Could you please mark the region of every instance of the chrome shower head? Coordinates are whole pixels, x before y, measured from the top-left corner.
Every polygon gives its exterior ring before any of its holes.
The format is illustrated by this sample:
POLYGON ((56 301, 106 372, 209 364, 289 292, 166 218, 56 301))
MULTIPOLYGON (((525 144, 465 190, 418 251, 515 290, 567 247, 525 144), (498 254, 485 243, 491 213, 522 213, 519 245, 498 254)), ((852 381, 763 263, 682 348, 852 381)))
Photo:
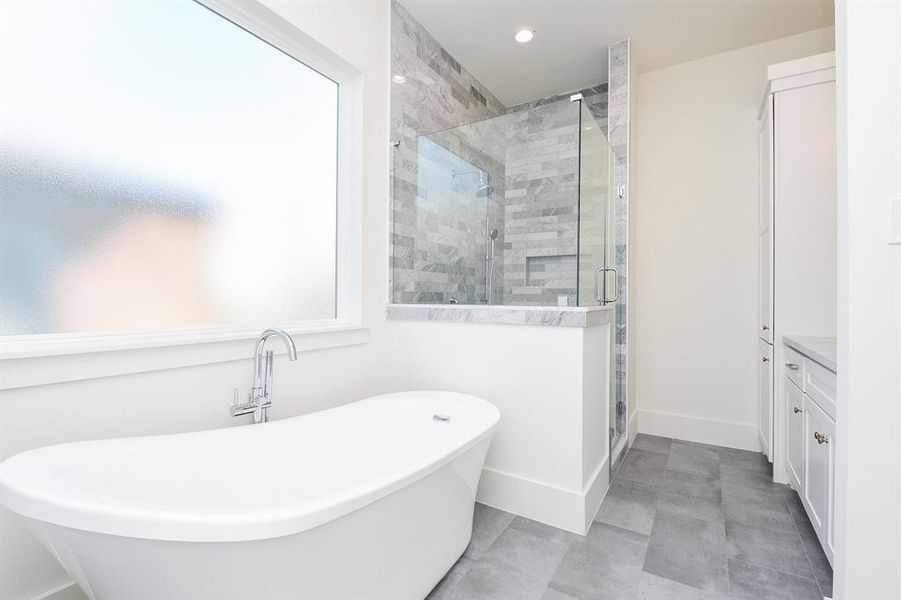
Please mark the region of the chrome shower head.
POLYGON ((489 185, 483 185, 478 188, 476 195, 477 197, 482 198, 489 196, 494 190, 493 186, 489 185))
POLYGON ((490 240, 496 240, 499 234, 498 229, 494 228, 490 230, 489 235, 490 240))

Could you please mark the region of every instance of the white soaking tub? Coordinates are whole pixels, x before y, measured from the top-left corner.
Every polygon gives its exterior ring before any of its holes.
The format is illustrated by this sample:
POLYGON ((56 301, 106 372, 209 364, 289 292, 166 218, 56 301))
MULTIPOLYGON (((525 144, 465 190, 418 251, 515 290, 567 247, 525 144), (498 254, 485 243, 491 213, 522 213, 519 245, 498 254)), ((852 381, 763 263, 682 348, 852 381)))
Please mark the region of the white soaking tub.
POLYGON ((93 600, 423 599, 465 549, 470 539, 475 494, 483 462, 500 415, 493 405, 476 397, 448 392, 406 392, 375 397, 317 413, 261 424, 182 434, 70 443, 33 450, 13 456, 0 464, 0 503, 24 517, 31 529, 93 600))

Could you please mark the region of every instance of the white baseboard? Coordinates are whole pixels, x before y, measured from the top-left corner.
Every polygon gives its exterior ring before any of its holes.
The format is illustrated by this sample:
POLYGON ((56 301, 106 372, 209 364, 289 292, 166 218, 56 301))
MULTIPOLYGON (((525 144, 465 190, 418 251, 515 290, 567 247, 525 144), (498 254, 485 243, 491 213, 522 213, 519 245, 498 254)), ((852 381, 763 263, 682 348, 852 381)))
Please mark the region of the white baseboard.
POLYGON ((669 413, 639 409, 637 418, 638 432, 683 440, 761 452, 756 425, 719 420, 669 413))
POLYGON ((477 495, 478 502, 562 529, 584 535, 606 492, 609 478, 609 462, 606 458, 598 467, 584 490, 574 491, 488 468, 483 469, 477 495))
POLYGON ((638 422, 638 409, 632 412, 628 419, 629 447, 630 449, 634 441, 634 440, 639 431, 638 422))
POLYGON ((609 487, 610 475, 610 455, 608 454, 593 474, 584 492, 585 502, 585 518, 584 522, 585 526, 585 532, 586 534, 599 509, 609 487))

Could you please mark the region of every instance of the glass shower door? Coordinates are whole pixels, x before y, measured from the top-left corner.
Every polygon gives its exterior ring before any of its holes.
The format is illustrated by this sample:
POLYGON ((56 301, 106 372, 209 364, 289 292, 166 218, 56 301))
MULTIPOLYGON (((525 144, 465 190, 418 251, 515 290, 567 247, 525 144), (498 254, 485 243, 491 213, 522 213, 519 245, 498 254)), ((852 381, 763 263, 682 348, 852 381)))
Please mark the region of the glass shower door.
POLYGON ((584 306, 612 306, 614 312, 608 349, 609 363, 603 366, 609 373, 609 409, 605 425, 608 429, 608 435, 612 474, 623 454, 628 437, 624 372, 620 367, 625 349, 624 331, 618 325, 618 314, 621 309, 620 294, 621 282, 617 265, 621 263, 619 253, 623 247, 617 229, 615 175, 615 157, 603 130, 587 105, 580 101, 580 193, 579 252, 580 264, 579 305, 584 306))

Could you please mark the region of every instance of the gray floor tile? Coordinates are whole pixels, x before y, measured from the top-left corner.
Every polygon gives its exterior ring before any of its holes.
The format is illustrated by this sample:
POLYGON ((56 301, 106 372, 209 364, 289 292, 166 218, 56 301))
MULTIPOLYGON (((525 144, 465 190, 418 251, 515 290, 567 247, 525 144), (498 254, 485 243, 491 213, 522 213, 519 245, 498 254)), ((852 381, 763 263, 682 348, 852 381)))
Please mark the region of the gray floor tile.
POLYGON ((721 591, 707 591, 643 571, 640 575, 636 596, 636 600, 722 600, 721 591))
POLYGON ((565 543, 583 539, 584 536, 535 521, 521 516, 518 516, 514 518, 509 527, 531 534, 550 541, 565 543))
POLYGON ((771 569, 732 559, 729 563, 729 568, 731 584, 731 600, 822 600, 818 586, 813 580, 792 575, 771 569))
POLYGON ((665 454, 669 453, 672 440, 669 438, 638 433, 633 442, 632 449, 638 449, 665 454))
POLYGON ((486 551, 502 532, 514 520, 514 515, 476 502, 475 508, 472 538, 464 554, 467 558, 478 559, 486 551))
POLYGON ((471 569, 475 562, 469 559, 464 556, 459 559, 427 597, 427 600, 447 600, 452 597, 453 592, 455 588, 464 575, 471 569))
POLYGON ((707 474, 695 472, 688 472, 667 470, 664 475, 664 485, 698 495, 709 497, 720 497, 722 488, 718 473, 716 474, 707 474))
POLYGON ((571 596, 562 592, 556 590, 552 588, 548 587, 541 596, 541 600, 578 600, 571 596))
POLYGON ((792 490, 786 497, 787 501, 787 507, 790 512, 791 518, 798 531, 802 541, 819 544, 815 531, 797 493, 792 490))
POLYGON ((559 564, 569 547, 569 541, 552 541, 508 526, 483 555, 482 560, 490 563, 497 567, 505 569, 524 577, 533 579, 540 583, 542 589, 549 583, 559 564))
POLYGON ((710 450, 718 454, 724 449, 723 447, 710 444, 692 441, 675 439, 672 442, 695 447, 710 450))
POLYGON ((661 453, 632 448, 624 457, 621 465, 615 474, 615 478, 647 483, 660 483, 667 463, 667 455, 661 453))
POLYGON ((606 600, 747 600, 805 600, 831 594, 832 571, 795 491, 771 481, 771 469, 760 454, 639 435, 618 471, 588 535, 584 537, 482 505, 476 506, 472 541, 465 554, 431 593, 428 600, 606 600))
POLYGON ((660 510, 656 514, 644 566, 644 570, 652 574, 676 581, 682 584, 725 595, 728 591, 728 573, 726 557, 725 531, 722 523, 714 523, 694 518, 673 514, 660 510))
POLYGON ((660 483, 655 484, 636 482, 622 479, 614 478, 596 516, 595 521, 644 534, 650 534, 661 487, 660 483))
POLYGON ((811 565, 816 580, 819 585, 824 596, 831 597, 833 586, 833 570, 821 546, 797 493, 792 490, 788 495, 788 503, 796 526, 798 530, 809 561, 811 565))
POLYGON ((719 475, 719 456, 716 451, 697 445, 673 441, 666 466, 667 470, 704 474, 714 476, 719 475))
POLYGON ((546 586, 535 580, 521 575, 513 570, 503 568, 486 561, 477 561, 452 590, 448 598, 452 600, 540 600, 544 592, 546 586))
POLYGON ((618 600, 634 597, 646 551, 648 540, 647 536, 599 523, 593 523, 585 539, 571 544, 567 552, 549 586, 578 600, 618 600))
POLYGON ((713 476, 704 474, 675 471, 667 471, 664 478, 664 482, 658 502, 657 508, 674 514, 692 517, 708 521, 720 522, 724 519, 722 493, 720 487, 719 479, 713 476))
POLYGON ((743 490, 758 491, 780 494, 784 501, 789 488, 785 485, 772 482, 772 474, 768 472, 754 471, 732 465, 720 463, 720 477, 724 490, 743 490))
POLYGON ((794 526, 794 521, 784 500, 779 496, 773 501, 768 501, 755 496, 751 496, 737 492, 725 492, 724 497, 725 518, 728 521, 763 530, 772 530, 778 532, 789 530, 794 526))
POLYGON ((813 574, 799 535, 794 529, 781 531, 763 530, 727 521, 726 529, 728 548, 728 557, 812 579, 813 574))
POLYGON ((833 570, 822 548, 818 542, 810 543, 802 539, 802 541, 816 580, 824 596, 828 597, 832 597, 833 591, 833 570))
POLYGON ((742 468, 748 470, 772 474, 772 466, 764 454, 757 452, 728 448, 720 448, 719 451, 721 464, 742 468))

